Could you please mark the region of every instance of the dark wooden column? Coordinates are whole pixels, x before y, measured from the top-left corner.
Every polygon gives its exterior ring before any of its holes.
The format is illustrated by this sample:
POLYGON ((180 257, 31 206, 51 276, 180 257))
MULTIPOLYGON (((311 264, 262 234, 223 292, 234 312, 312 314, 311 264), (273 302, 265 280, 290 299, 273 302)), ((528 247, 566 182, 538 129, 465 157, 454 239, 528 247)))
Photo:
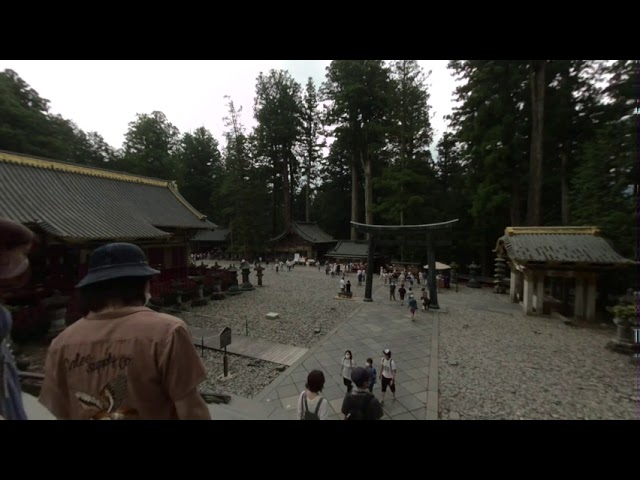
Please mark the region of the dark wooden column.
POLYGON ((439 309, 437 294, 438 286, 436 276, 436 265, 434 244, 431 232, 427 236, 427 248, 428 266, 429 294, 430 300, 429 309, 439 309))
POLYGON ((374 265, 375 251, 375 239, 373 233, 369 232, 368 235, 368 252, 367 265, 366 276, 365 293, 364 302, 372 302, 372 289, 374 265))

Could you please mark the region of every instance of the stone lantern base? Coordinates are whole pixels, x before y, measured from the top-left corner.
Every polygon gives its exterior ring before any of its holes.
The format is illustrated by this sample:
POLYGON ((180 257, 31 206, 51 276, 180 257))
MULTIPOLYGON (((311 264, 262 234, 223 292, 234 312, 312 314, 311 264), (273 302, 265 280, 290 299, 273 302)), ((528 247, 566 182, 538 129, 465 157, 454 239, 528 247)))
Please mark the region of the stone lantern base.
POLYGON ((636 354, 640 353, 640 345, 635 337, 637 335, 632 327, 633 323, 631 321, 616 319, 613 320, 617 327, 616 332, 616 337, 607 344, 607 348, 620 353, 629 354, 636 354))
POLYGON ((237 285, 233 285, 224 293, 227 295, 238 295, 242 293, 242 291, 237 285))

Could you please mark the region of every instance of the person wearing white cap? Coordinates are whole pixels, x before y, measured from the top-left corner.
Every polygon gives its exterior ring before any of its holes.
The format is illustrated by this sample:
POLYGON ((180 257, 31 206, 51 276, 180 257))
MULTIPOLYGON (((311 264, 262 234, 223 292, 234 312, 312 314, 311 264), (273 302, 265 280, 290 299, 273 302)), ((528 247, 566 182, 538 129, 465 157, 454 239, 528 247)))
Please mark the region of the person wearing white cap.
POLYGON ((384 356, 381 362, 381 371, 380 375, 382 395, 381 405, 383 404, 387 388, 388 385, 392 393, 393 399, 395 402, 396 381, 395 383, 396 371, 396 366, 395 361, 391 359, 391 352, 388 348, 383 351, 384 356))

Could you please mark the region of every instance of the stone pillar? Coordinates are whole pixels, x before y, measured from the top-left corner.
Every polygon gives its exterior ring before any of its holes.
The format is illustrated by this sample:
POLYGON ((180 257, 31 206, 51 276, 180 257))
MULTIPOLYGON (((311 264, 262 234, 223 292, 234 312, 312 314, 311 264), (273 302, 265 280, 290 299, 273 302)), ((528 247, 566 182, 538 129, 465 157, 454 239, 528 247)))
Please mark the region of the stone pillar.
POLYGON ((587 279, 585 288, 586 292, 585 307, 585 319, 591 322, 596 320, 596 299, 597 295, 596 288, 596 280, 595 276, 591 276, 591 277, 587 279))
POLYGON ((544 297, 544 286, 545 272, 537 272, 536 277, 536 291, 535 310, 537 315, 543 315, 544 297))
POLYGON ((585 302, 585 279, 582 277, 576 277, 575 284, 574 309, 574 317, 579 319, 580 318, 584 318, 585 310, 584 312, 585 302))
POLYGON ((510 276, 510 288, 509 293, 511 302, 513 303, 517 303, 517 294, 516 296, 517 288, 517 272, 515 269, 511 271, 510 276))
POLYGON ((524 276, 523 307, 525 314, 530 315, 533 313, 533 297, 534 283, 533 278, 530 272, 527 272, 524 276))

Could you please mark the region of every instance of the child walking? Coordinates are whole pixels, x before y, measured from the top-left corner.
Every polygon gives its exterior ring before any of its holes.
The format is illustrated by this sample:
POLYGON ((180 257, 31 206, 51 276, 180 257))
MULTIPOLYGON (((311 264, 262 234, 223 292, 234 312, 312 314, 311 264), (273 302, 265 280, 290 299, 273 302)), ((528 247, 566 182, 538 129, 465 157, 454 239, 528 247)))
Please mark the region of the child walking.
POLYGON ((366 362, 366 366, 365 369, 369 375, 370 379, 369 387, 368 388, 371 393, 376 382, 377 376, 377 369, 373 366, 373 362, 371 358, 367 358, 366 362))
POLYGON ((411 313, 412 317, 411 318, 413 322, 415 319, 415 314, 417 310, 418 305, 416 300, 413 294, 412 293, 409 297, 408 306, 409 304, 409 309, 411 313))

